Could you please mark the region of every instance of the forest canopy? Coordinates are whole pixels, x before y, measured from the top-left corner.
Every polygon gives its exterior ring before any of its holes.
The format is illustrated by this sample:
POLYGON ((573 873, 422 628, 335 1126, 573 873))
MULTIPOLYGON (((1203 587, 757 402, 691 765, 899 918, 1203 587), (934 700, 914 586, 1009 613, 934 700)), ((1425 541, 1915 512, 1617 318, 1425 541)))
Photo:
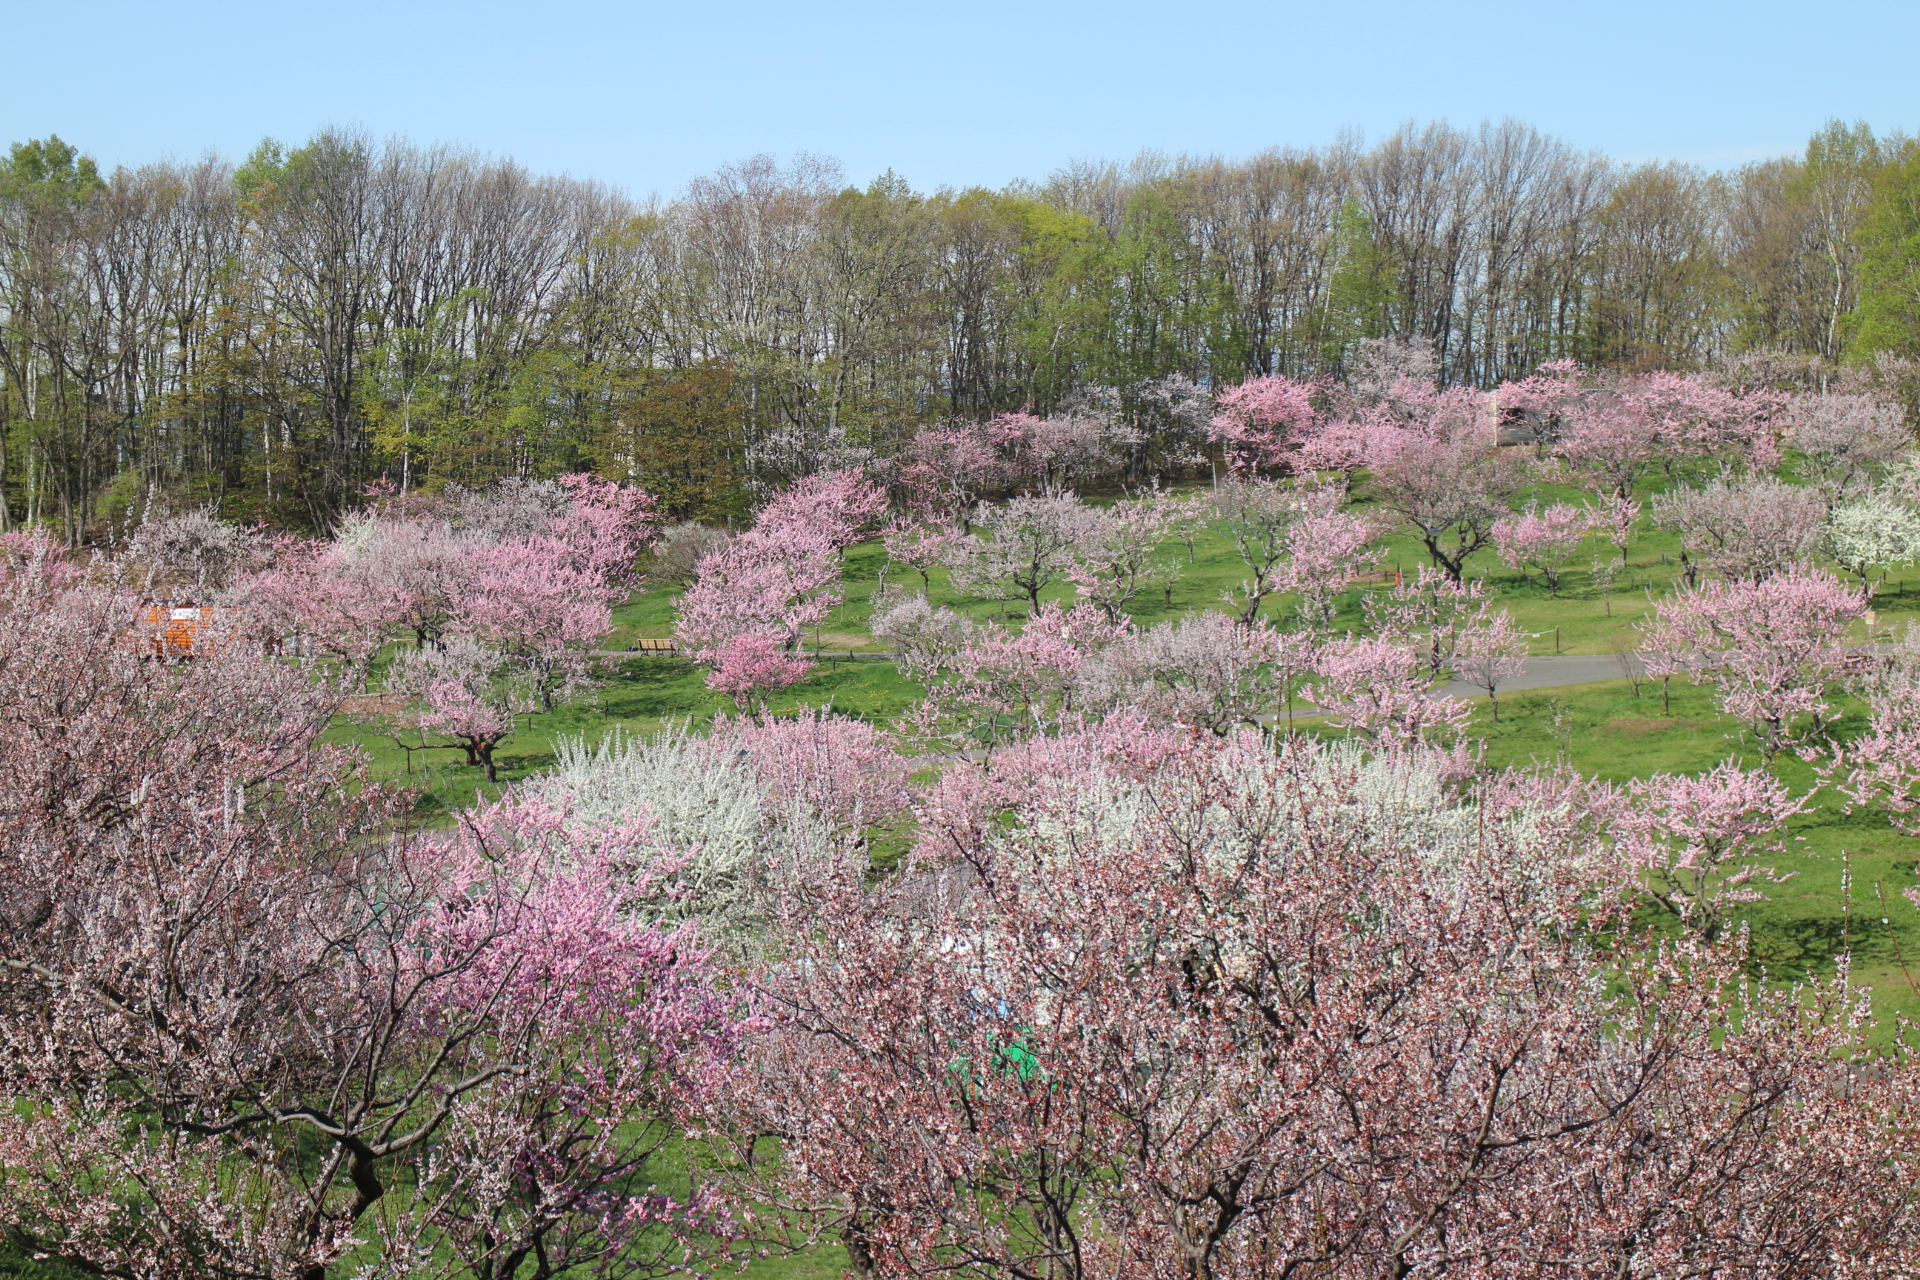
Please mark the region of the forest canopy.
POLYGON ((228 518, 326 530, 377 479, 408 489, 592 471, 653 492, 670 519, 729 519, 784 481, 838 465, 883 465, 926 425, 1095 407, 1134 423, 1154 474, 1178 465, 1151 445, 1172 420, 1168 378, 1211 392, 1263 375, 1344 377, 1362 341, 1394 336, 1430 342, 1443 383, 1491 386, 1561 357, 1623 372, 1747 363, 1761 380, 1819 382, 1842 363, 1920 354, 1920 152, 1909 138, 1833 121, 1796 157, 1718 173, 1673 163, 1617 163, 1510 121, 1473 130, 1411 125, 1373 144, 1273 150, 1242 160, 1144 155, 1129 164, 1084 163, 1002 189, 916 191, 892 172, 859 189, 830 160, 754 158, 692 181, 676 198, 638 201, 594 182, 532 174, 509 160, 329 130, 295 147, 267 141, 237 165, 219 158, 103 172, 76 146, 55 137, 12 145, 0 181, 0 525, 46 524, 71 545, 110 538, 155 502, 174 509, 211 504, 228 518))

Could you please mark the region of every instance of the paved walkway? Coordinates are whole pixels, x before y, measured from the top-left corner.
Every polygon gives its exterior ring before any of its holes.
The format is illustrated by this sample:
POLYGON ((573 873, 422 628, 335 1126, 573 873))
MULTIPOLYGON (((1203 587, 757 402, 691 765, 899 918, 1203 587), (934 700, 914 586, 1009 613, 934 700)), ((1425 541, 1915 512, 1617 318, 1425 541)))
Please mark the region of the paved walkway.
MULTIPOLYGON (((1624 679, 1618 661, 1611 655, 1536 656, 1527 657, 1523 674, 1499 685, 1499 693, 1624 679)), ((1435 690, 1436 695, 1456 698, 1486 696, 1486 689, 1455 679, 1435 690)))

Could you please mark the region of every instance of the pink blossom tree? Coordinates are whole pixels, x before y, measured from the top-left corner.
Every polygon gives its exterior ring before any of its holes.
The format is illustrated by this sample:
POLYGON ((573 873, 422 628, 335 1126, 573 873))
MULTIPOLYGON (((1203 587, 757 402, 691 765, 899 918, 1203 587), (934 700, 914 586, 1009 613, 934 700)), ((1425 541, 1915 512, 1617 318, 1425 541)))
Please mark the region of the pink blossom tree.
POLYGON ((652 537, 655 521, 650 496, 581 475, 528 485, 508 481, 482 491, 455 490, 444 499, 382 499, 372 510, 347 519, 333 541, 278 546, 273 564, 240 578, 230 594, 278 631, 361 668, 371 662, 396 629, 411 633, 418 646, 436 645, 449 635, 473 636, 524 663, 545 704, 586 682, 595 647, 611 627, 611 610, 637 586, 636 558, 652 537))
POLYGON ((1495 521, 1490 530, 1490 539, 1502 562, 1524 575, 1529 568, 1537 570, 1552 597, 1556 597, 1567 565, 1574 559, 1593 527, 1591 513, 1568 504, 1555 504, 1543 509, 1536 503, 1530 503, 1523 512, 1495 521))
POLYGON ((0 533, 0 580, 32 579, 44 589, 55 590, 70 586, 86 576, 85 567, 75 562, 64 545, 40 529, 12 529, 0 533))
POLYGON ((1373 546, 1381 532, 1372 521, 1347 511, 1325 511, 1308 514, 1290 527, 1286 533, 1287 558, 1273 576, 1273 585, 1280 591, 1299 595, 1297 614, 1308 631, 1323 631, 1333 626, 1337 599, 1351 581, 1376 569, 1383 553, 1373 546))
POLYGON ((1484 582, 1477 580, 1458 582, 1429 566, 1421 566, 1415 576, 1367 597, 1366 608, 1370 628, 1380 637, 1405 645, 1419 655, 1431 678, 1451 669, 1463 636, 1470 630, 1487 624, 1491 608, 1484 582))
POLYGON ((890 564, 896 563, 908 565, 922 578, 922 591, 931 590, 931 570, 951 557, 966 535, 957 525, 902 518, 888 525, 882 532, 882 542, 890 564))
POLYGON ((1037 497, 1017 497, 1000 506, 981 505, 974 514, 975 537, 957 548, 951 561, 951 577, 955 587, 993 599, 1026 600, 1031 611, 1039 610, 1041 593, 1065 576, 1084 547, 1094 544, 1108 531, 1101 513, 1083 503, 1076 495, 1067 494, 1037 497))
POLYGON ((756 515, 754 528, 766 532, 801 531, 824 539, 840 551, 855 544, 887 507, 886 492, 856 472, 843 470, 807 476, 774 494, 756 515))
POLYGON ((1468 388, 1432 392, 1413 405, 1410 419, 1373 433, 1368 440, 1371 487, 1382 507, 1399 515, 1425 547, 1436 566, 1457 582, 1463 578, 1466 560, 1491 542, 1493 524, 1506 515, 1527 471, 1524 460, 1499 445, 1496 415, 1487 397, 1468 388))
POLYGON ((840 565, 833 541, 821 533, 782 525, 773 529, 752 529, 740 535, 702 562, 698 576, 679 599, 674 630, 676 641, 706 661, 734 636, 747 633, 765 634, 781 649, 797 649, 806 628, 823 620, 839 602, 840 565))
POLYGON ((535 678, 509 654, 466 636, 456 636, 437 646, 398 649, 393 657, 384 686, 387 699, 400 701, 400 708, 380 711, 375 718, 386 727, 394 741, 408 751, 444 749, 463 750, 468 765, 481 769, 489 783, 498 782, 495 752, 511 738, 521 715, 541 709, 541 690, 535 678))
POLYGON ((1253 625, 1263 604, 1271 595, 1290 588, 1319 595, 1331 589, 1338 574, 1337 566, 1330 566, 1315 545, 1295 533, 1308 520, 1316 521, 1314 528, 1349 545, 1367 526, 1352 517, 1339 518, 1340 490, 1329 486, 1291 486, 1267 479, 1230 476, 1216 485, 1211 495, 1219 524, 1232 542, 1248 574, 1229 596, 1243 625, 1253 625), (1296 571, 1290 568, 1292 559, 1304 551, 1308 560, 1296 571))
POLYGON ((868 722, 818 707, 790 716, 719 718, 705 746, 710 759, 737 758, 744 761, 767 792, 770 809, 779 814, 800 805, 836 847, 862 854, 844 873, 857 883, 868 871, 865 852, 870 837, 906 818, 914 794, 907 781, 914 764, 900 754, 890 733, 868 722))
POLYGON ((1163 504, 1129 498, 1099 509, 1087 532, 1069 551, 1071 558, 1064 575, 1074 584, 1078 597, 1100 608, 1113 623, 1121 621, 1125 606, 1143 592, 1154 578, 1159 548, 1169 535, 1172 512, 1163 504))
POLYGON ((1327 393, 1325 384, 1317 381, 1297 381, 1285 377, 1261 376, 1221 391, 1211 426, 1211 438, 1225 449, 1233 471, 1290 470, 1290 457, 1316 431, 1321 415, 1315 403, 1327 393))
POLYGON ((818 624, 841 602, 841 554, 885 508, 885 493, 852 472, 835 472, 805 478, 767 502, 751 527, 702 560, 694 580, 680 598, 673 632, 678 643, 714 669, 707 684, 740 700, 790 686, 811 670, 796 659, 772 656, 797 651, 807 628, 818 624))
POLYGON ((1845 667, 1847 630, 1866 610, 1868 599, 1823 571, 1794 568, 1759 581, 1710 582, 1657 602, 1642 648, 1647 671, 1656 677, 1683 675, 1713 686, 1722 711, 1743 721, 1767 759, 1825 725, 1833 708, 1826 700, 1828 688, 1845 667))
POLYGON ((1637 500, 1612 495, 1591 512, 1591 524, 1594 529, 1603 533, 1620 553, 1620 562, 1623 567, 1627 564, 1628 552, 1634 536, 1643 507, 1637 500))
POLYGON ((1200 612, 1121 637, 1094 656, 1082 672, 1088 691, 1083 705, 1106 714, 1135 712, 1151 723, 1185 725, 1220 737, 1243 725, 1257 725, 1270 715, 1309 660, 1309 646, 1304 637, 1282 633, 1262 624, 1244 626, 1225 613, 1200 612))
POLYGON ((518 669, 517 678, 534 690, 541 710, 550 710, 560 701, 591 682, 597 648, 612 628, 612 605, 625 600, 631 581, 610 578, 570 559, 556 547, 526 540, 475 548, 468 556, 468 583, 459 601, 460 612, 448 628, 454 638, 470 639, 498 651, 518 669))
POLYGON ((975 507, 984 497, 1010 483, 1008 471, 987 428, 977 424, 921 429, 909 444, 900 478, 910 494, 913 509, 934 524, 956 524, 965 529, 975 507))
POLYGON ((1868 488, 1912 446, 1913 440, 1901 406, 1871 396, 1833 393, 1796 397, 1784 414, 1789 443, 1800 453, 1799 469, 1803 477, 1827 495, 1829 502, 1837 502, 1868 488))
POLYGON ((1633 802, 1622 809, 1615 824, 1619 845, 1649 898, 1686 928, 1711 941, 1724 932, 1730 907, 1766 900, 1757 883, 1783 883, 1789 876, 1750 860, 1756 856, 1784 855, 1786 820, 1806 810, 1807 802, 1765 771, 1746 771, 1730 760, 1698 777, 1664 774, 1634 781, 1630 787, 1633 802))
POLYGON ((1001 453, 1013 483, 1053 499, 1069 493, 1082 481, 1099 475, 1117 460, 1107 423, 1097 417, 1077 414, 1041 418, 1025 411, 999 415, 986 425, 985 433, 1001 453))
POLYGON ((1577 481, 1598 495, 1630 498, 1640 480, 1657 470, 1760 461, 1769 469, 1778 456, 1769 430, 1785 399, 1768 391, 1737 392, 1698 377, 1656 372, 1603 381, 1584 374, 1569 361, 1551 362, 1530 378, 1500 386, 1496 394, 1503 412, 1519 414, 1536 424, 1536 431, 1556 458, 1568 465, 1577 481))
POLYGON ((431 840, 394 834, 407 798, 368 782, 354 753, 316 745, 339 691, 237 637, 184 664, 151 663, 122 641, 127 600, 89 591, 51 598, 37 588, 4 601, 14 642, 0 672, 0 743, 18 767, 0 807, 0 1110, 0 1216, 10 1245, 93 1274, 320 1276, 341 1265, 419 1268, 424 1257, 467 1274, 513 1274, 533 1265, 659 1267, 729 1230, 710 1196, 661 1194, 655 1156, 679 1109, 699 1104, 744 1026, 720 995, 697 937, 632 923, 624 909, 657 862, 644 820, 587 843, 561 837, 557 814, 515 808, 487 810, 431 840), (51 733, 71 750, 42 751, 51 733))
POLYGON ((992 625, 965 632, 958 647, 901 652, 900 671, 928 687, 928 694, 915 713, 920 729, 935 740, 966 748, 1015 740, 1030 734, 1055 732, 1080 723, 1097 700, 1099 684, 1090 680, 1093 657, 1130 634, 1130 624, 1111 622, 1102 611, 1084 603, 1068 608, 1050 601, 1035 611, 1019 633, 992 625))
POLYGON ((771 1020, 766 1038, 726 1081, 727 1170, 742 1197, 846 1246, 856 1275, 905 1276, 961 1266, 1002 1275, 1252 1277, 1477 1271, 1504 1257, 1571 1274, 1653 1272, 1682 1257, 1742 1268, 1881 1268, 1913 1249, 1912 1173, 1899 1165, 1912 1092, 1897 1072, 1852 1072, 1837 1061, 1854 992, 1837 986, 1777 995, 1738 984, 1739 956, 1698 943, 1595 955, 1591 938, 1623 923, 1633 902, 1606 857, 1602 828, 1564 787, 1498 786, 1462 803, 1411 753, 1371 761, 1349 748, 1241 734, 1215 740, 1152 731, 1131 717, 951 770, 930 800, 912 872, 798 902, 779 925, 790 951, 751 974, 771 1020), (780 1138, 781 1161, 745 1158, 764 1134, 780 1138))
POLYGON ((729 637, 711 651, 710 659, 714 665, 704 682, 708 688, 732 696, 740 708, 763 709, 768 694, 782 691, 806 679, 812 668, 811 661, 793 656, 772 637, 764 633, 742 632, 729 637))
POLYGON ((1398 638, 1338 638, 1319 647, 1311 657, 1311 678, 1303 692, 1308 699, 1327 713, 1327 723, 1384 749, 1398 750, 1424 745, 1447 749, 1459 749, 1473 714, 1466 701, 1435 696, 1431 670, 1423 656, 1398 638))
POLYGON ((1688 561, 1689 582, 1694 580, 1693 562, 1725 578, 1757 580, 1810 560, 1818 548, 1828 518, 1828 506, 1817 490, 1766 478, 1735 483, 1719 476, 1699 488, 1670 491, 1653 499, 1654 520, 1678 532, 1688 561))
POLYGON ((1866 681, 1860 693, 1867 705, 1868 723, 1864 733, 1837 749, 1823 771, 1826 778, 1845 793, 1855 808, 1871 806, 1885 811, 1895 829, 1910 837, 1920 834, 1920 750, 1920 688, 1910 658, 1914 638, 1910 632, 1905 642, 1896 647, 1893 667, 1866 681))
POLYGON ((1498 722, 1497 688, 1524 674, 1529 639, 1505 611, 1481 613, 1475 624, 1462 630, 1451 661, 1455 675, 1462 681, 1487 692, 1494 722, 1498 722))

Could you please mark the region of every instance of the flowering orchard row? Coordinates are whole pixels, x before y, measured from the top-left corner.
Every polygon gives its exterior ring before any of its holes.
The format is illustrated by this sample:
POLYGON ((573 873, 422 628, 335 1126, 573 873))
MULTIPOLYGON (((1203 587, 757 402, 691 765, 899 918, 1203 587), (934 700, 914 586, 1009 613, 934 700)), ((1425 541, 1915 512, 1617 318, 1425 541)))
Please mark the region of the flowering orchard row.
MULTIPOLYGON (((659 531, 646 495, 582 478, 425 495, 380 492, 329 540, 301 542, 191 514, 149 520, 118 550, 78 559, 28 534, 5 542, 0 735, 0 1236, 10 1249, 127 1276, 649 1275, 834 1239, 860 1275, 1163 1276, 1903 1276, 1920 1256, 1920 1085, 1901 1029, 1872 1028, 1849 966, 1786 991, 1755 981, 1740 912, 1780 882, 1786 823, 1811 804, 1776 768, 1790 754, 1875 821, 1920 830, 1920 654, 1903 642, 1865 667, 1846 644, 1880 567, 1912 556, 1905 440, 1869 399, 1783 397, 1658 375, 1605 384, 1553 367, 1486 394, 1399 378, 1371 392, 1265 380, 1226 394, 1211 427, 1239 462, 1200 496, 1151 491, 1097 508, 1074 494, 1076 424, 1019 415, 948 433, 1016 496, 986 503, 957 464, 893 477, 827 470, 772 494, 742 532, 659 531), (1649 514, 1680 533, 1684 581, 1645 619, 1641 661, 1708 687, 1759 758, 1614 786, 1559 768, 1488 768, 1460 703, 1428 696, 1443 671, 1497 694, 1518 670, 1526 639, 1465 562, 1490 546, 1545 575, 1550 540, 1597 529, 1624 550, 1643 525, 1636 498, 1648 473, 1672 477, 1649 514), (739 711, 701 732, 569 746, 555 769, 426 831, 353 752, 317 743, 347 699, 415 748, 454 748, 484 771, 517 718, 582 690, 647 548, 655 573, 683 573, 675 637, 739 711), (898 570, 870 625, 926 694, 897 725, 766 713, 767 696, 808 676, 801 639, 840 599, 844 551, 876 533, 898 570), (1128 610, 1198 529, 1224 534, 1243 569, 1228 606, 1141 628, 1128 610), (1363 627, 1337 632, 1333 602, 1391 529, 1414 534, 1434 563, 1369 597, 1363 627), (153 598, 215 605, 184 661, 157 654, 137 623, 153 598), (970 592, 1026 604, 1020 629, 966 618, 930 598, 935 567, 970 592), (1273 715, 1298 694, 1346 733, 1337 741, 1280 732, 1273 715), (1539 477, 1589 485, 1584 507, 1514 509, 1539 477), (1866 699, 1866 733, 1834 732, 1840 688, 1866 699), (1887 534, 1884 549, 1850 564, 1838 552, 1858 527, 1887 534), (907 851, 884 875, 872 855, 883 840, 907 851)), ((1920 913, 1920 890, 1881 909, 1920 913)))
MULTIPOLYGON (((314 742, 356 680, 351 650, 298 655, 242 625, 173 663, 128 640, 130 595, 32 556, 9 572, 0 601, 11 643, 0 665, 0 1096, 0 1230, 9 1249, 95 1273, 143 1277, 652 1275, 837 1240, 857 1275, 1273 1276, 1913 1275, 1920 1080, 1901 1049, 1869 1051, 1849 972, 1784 992, 1751 982, 1731 910, 1765 890, 1782 820, 1805 802, 1760 768, 1610 787, 1561 770, 1493 771, 1451 746, 1446 712, 1393 692, 1341 705, 1372 737, 1337 743, 1210 723, 1212 679, 1137 685, 1165 702, 1049 708, 936 771, 876 726, 833 715, 721 719, 710 731, 569 748, 557 769, 430 831, 407 822, 408 794, 370 782, 354 753, 314 742), (898 871, 875 877, 868 851, 882 837, 909 845, 898 871)), ((1429 600, 1481 617, 1482 600, 1434 581, 1399 604, 1383 640, 1427 652, 1429 600)), ((1065 651, 1112 622, 1086 607, 1002 643, 1065 651)), ((1266 661, 1224 617, 1165 643, 1266 661)), ((979 683, 954 682, 940 706, 976 719, 979 683)))

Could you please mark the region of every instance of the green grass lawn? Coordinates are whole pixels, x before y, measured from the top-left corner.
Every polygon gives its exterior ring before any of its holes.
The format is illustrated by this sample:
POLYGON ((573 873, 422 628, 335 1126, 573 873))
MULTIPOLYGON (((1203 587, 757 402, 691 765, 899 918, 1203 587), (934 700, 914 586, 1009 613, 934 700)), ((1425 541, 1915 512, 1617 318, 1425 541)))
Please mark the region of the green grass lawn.
MULTIPOLYGON (((1920 977, 1920 915, 1900 892, 1920 883, 1920 841, 1897 833, 1880 811, 1847 812, 1845 798, 1830 790, 1816 794, 1817 805, 1788 823, 1788 855, 1762 861, 1793 877, 1783 884, 1764 886, 1769 899, 1737 913, 1751 928, 1755 956, 1775 979, 1788 981, 1814 973, 1830 974, 1842 950, 1852 953, 1855 977, 1871 987, 1883 1034, 1891 1032, 1891 1014, 1920 1018, 1920 998, 1899 963, 1902 955, 1920 977), (1842 893, 1842 876, 1850 867, 1853 885, 1850 903, 1842 893)), ((1621 785, 1657 773, 1699 773, 1732 756, 1751 769, 1762 763, 1740 738, 1737 725, 1717 713, 1708 690, 1675 681, 1670 690, 1670 709, 1663 711, 1658 684, 1643 687, 1637 698, 1622 681, 1504 695, 1499 724, 1493 724, 1481 698, 1474 731, 1483 738, 1488 765, 1526 767, 1562 759, 1588 775, 1621 785), (1563 737, 1555 733, 1555 713, 1560 712, 1563 737)), ((1802 793, 1819 783, 1812 766, 1784 755, 1772 765, 1776 775, 1802 793)), ((1842 737, 1864 728, 1861 708, 1843 697, 1842 737)))

